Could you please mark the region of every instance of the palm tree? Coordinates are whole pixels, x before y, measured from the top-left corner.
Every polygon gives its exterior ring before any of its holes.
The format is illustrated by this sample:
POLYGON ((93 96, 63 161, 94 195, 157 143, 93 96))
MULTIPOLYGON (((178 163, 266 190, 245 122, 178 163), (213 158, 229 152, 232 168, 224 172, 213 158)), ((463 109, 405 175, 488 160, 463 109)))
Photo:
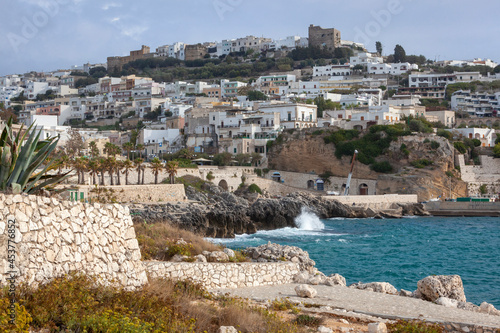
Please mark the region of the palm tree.
POLYGON ((142 151, 144 150, 145 146, 142 144, 137 144, 136 146, 136 150, 138 151, 140 155, 138 156, 142 157, 142 151))
POLYGON ((134 151, 134 146, 132 142, 128 142, 124 144, 123 143, 123 148, 127 153, 127 157, 130 161, 130 153, 133 149, 134 151))
POLYGON ((107 160, 103 158, 99 158, 99 170, 101 174, 101 185, 105 186, 105 181, 104 174, 107 169, 106 161, 107 160))
POLYGON ((138 158, 134 160, 134 164, 137 169, 138 177, 138 179, 137 184, 141 184, 140 183, 141 170, 143 170, 142 165, 144 161, 142 158, 138 158))
POLYGON ((123 161, 119 160, 116 160, 115 170, 117 177, 117 181, 116 185, 121 185, 121 181, 120 172, 123 168, 123 161))
POLYGON ((100 167, 99 160, 98 160, 94 158, 94 159, 89 160, 88 164, 88 168, 90 171, 93 178, 93 184, 97 184, 96 177, 97 174, 98 176, 100 169, 100 167))
POLYGON ((127 186, 128 184, 128 176, 129 172, 133 167, 133 162, 130 160, 128 159, 124 161, 123 160, 122 164, 124 171, 121 173, 125 174, 125 180, 127 186))
POLYGON ((155 184, 158 184, 158 175, 163 169, 163 165, 159 158, 155 157, 150 163, 152 171, 155 177, 155 184))
POLYGON ((110 178, 110 185, 114 185, 114 180, 113 176, 116 166, 117 162, 115 158, 113 157, 108 157, 106 160, 106 168, 109 174, 110 178))
POLYGON ((86 159, 82 157, 77 157, 79 158, 75 158, 72 164, 77 173, 78 177, 78 184, 84 184, 85 182, 85 175, 86 163, 86 159))
POLYGON ((177 173, 177 171, 179 164, 177 161, 173 161, 173 160, 166 163, 166 167, 165 168, 170 178, 170 183, 173 184, 175 183, 175 176, 177 173))
POLYGON ((91 141, 89 144, 89 154, 91 158, 95 158, 99 156, 99 150, 95 141, 91 141))

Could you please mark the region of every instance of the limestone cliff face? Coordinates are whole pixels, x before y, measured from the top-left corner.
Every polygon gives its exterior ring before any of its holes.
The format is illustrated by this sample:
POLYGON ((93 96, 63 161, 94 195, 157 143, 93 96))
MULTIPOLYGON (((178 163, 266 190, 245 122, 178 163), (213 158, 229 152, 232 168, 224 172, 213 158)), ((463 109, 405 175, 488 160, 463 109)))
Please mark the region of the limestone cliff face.
MULTIPOLYGON (((419 134, 402 137, 391 143, 384 156, 378 156, 377 161, 388 160, 393 167, 393 174, 383 174, 372 171, 369 166, 356 161, 353 178, 377 179, 377 194, 395 193, 402 194, 417 194, 421 202, 438 196, 449 197, 465 196, 467 192, 465 183, 460 180, 460 174, 454 167, 454 158, 455 150, 448 140, 432 134, 419 134), (420 160, 432 161, 431 165, 419 169, 411 164, 420 160), (405 144, 408 156, 400 147, 405 144)), ((329 170, 334 176, 347 177, 350 167, 350 157, 339 159, 335 156, 335 146, 331 144, 325 144, 322 135, 313 136, 305 132, 295 133, 286 135, 282 143, 272 147, 269 157, 269 168, 274 169, 288 171, 320 174, 329 170)))
MULTIPOLYGON (((307 173, 314 172, 319 175, 327 171, 332 172, 333 176, 343 177, 347 177, 350 169, 351 159, 345 156, 339 160, 335 155, 335 146, 332 144, 325 144, 322 136, 316 136, 306 135, 303 131, 287 138, 283 144, 273 146, 272 150, 269 155, 269 168, 278 170, 307 173)), ((377 179, 378 174, 370 170, 369 166, 357 162, 354 173, 355 178, 377 179)))

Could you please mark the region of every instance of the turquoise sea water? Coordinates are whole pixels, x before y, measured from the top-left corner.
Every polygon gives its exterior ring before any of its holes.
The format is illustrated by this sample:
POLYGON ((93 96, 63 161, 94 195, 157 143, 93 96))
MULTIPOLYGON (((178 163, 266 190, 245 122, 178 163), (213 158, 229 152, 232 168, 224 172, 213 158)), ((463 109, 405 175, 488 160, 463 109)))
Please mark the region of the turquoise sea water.
POLYGON ((302 213, 296 221, 300 228, 287 228, 270 231, 262 231, 252 235, 240 235, 233 239, 216 239, 215 241, 233 249, 238 249, 265 244, 269 241, 280 244, 297 246, 309 252, 310 257, 316 262, 316 267, 325 274, 339 273, 346 278, 348 285, 357 282, 388 282, 394 285, 397 289, 416 290, 418 280, 430 275, 444 275, 457 274, 461 276, 463 281, 467 300, 476 304, 486 301, 500 309, 500 219, 491 217, 466 218, 410 217, 399 219, 347 219, 339 218, 320 220, 310 213, 302 213))

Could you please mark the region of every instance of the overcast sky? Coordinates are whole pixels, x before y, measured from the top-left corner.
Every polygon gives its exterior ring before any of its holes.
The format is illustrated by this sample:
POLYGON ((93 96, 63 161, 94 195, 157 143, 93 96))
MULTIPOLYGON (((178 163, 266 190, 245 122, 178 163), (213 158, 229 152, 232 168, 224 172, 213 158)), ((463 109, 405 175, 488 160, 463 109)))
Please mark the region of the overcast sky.
POLYGON ((500 1, 484 0, 276 0, 50 0, 0 0, 0 9, 2 16, 0 23, 0 75, 69 68, 73 65, 105 62, 108 55, 127 55, 130 50, 140 49, 142 44, 150 46, 153 52, 158 46, 179 41, 193 43, 243 37, 248 35, 263 36, 276 39, 292 35, 307 37, 309 24, 320 25, 324 28, 335 28, 341 31, 342 39, 363 42, 369 50, 374 50, 376 41, 382 41, 385 55, 392 53, 396 44, 401 44, 408 54, 422 54, 431 59, 442 60, 447 59, 464 60, 479 57, 500 61, 499 24, 500 1))

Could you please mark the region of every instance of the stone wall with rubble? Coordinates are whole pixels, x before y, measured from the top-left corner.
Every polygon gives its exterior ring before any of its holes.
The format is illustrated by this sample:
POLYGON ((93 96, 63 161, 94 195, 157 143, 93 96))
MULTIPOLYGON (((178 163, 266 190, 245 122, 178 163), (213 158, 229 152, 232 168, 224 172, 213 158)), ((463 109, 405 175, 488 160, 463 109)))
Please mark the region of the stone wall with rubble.
POLYGON ((113 198, 116 202, 125 203, 154 203, 177 202, 182 202, 187 200, 183 184, 150 184, 146 185, 125 185, 103 186, 98 187, 85 185, 79 185, 78 190, 85 193, 84 197, 91 202, 103 202, 103 200, 99 200, 99 196, 105 199, 113 198))
POLYGON ((61 201, 51 198, 29 195, 0 195, 0 284, 6 284, 8 278, 12 276, 11 271, 18 275, 15 281, 19 283, 23 281, 33 285, 47 281, 52 278, 75 271, 101 276, 105 282, 113 280, 125 287, 132 288, 147 283, 147 278, 128 208, 118 205, 85 204, 77 202, 61 201), (13 258, 13 263, 7 260, 13 258))
POLYGON ((145 263, 146 269, 151 277, 156 277, 182 280, 190 278, 195 282, 199 283, 208 289, 249 287, 253 286, 276 285, 290 283, 293 281, 293 276, 300 273, 299 264, 290 262, 268 263, 202 263, 168 262, 150 261, 145 263))

